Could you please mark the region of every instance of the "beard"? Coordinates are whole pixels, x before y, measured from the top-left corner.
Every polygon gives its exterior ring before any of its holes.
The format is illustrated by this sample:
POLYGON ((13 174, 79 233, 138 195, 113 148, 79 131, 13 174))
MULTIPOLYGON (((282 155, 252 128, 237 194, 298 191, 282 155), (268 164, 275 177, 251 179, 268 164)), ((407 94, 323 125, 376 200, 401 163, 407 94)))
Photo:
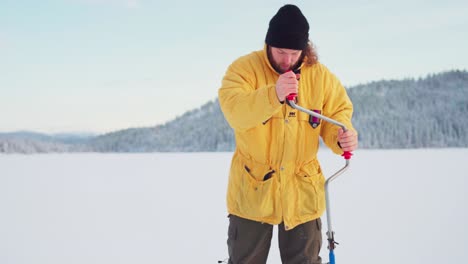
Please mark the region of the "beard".
POLYGON ((278 63, 274 60, 269 47, 268 46, 267 52, 268 58, 270 63, 277 73, 282 74, 290 70, 294 70, 293 71, 298 68, 301 64, 305 56, 304 51, 297 61, 293 64, 289 64, 287 65, 278 63))
POLYGON ((287 65, 279 64, 275 62, 273 62, 272 65, 274 69, 281 74, 286 72, 293 69, 292 65, 287 65))

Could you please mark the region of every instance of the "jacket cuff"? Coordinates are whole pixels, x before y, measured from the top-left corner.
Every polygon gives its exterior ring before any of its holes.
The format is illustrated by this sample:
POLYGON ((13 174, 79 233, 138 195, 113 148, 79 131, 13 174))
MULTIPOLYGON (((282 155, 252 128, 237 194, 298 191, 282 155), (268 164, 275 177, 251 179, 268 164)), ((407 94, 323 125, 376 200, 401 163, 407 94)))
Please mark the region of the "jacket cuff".
POLYGON ((338 135, 337 130, 336 132, 329 136, 326 141, 328 142, 328 146, 335 154, 342 155, 344 152, 339 144, 338 139, 338 135))

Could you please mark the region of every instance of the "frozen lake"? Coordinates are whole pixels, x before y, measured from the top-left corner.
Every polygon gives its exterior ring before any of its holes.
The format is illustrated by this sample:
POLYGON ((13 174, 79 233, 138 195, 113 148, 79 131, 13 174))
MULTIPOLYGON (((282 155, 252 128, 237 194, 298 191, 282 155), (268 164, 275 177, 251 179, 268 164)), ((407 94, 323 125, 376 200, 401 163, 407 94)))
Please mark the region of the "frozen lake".
MULTIPOLYGON (((228 172, 232 153, 164 153, 142 154, 92 154, 0 155, 0 264, 59 264, 180 263, 214 263, 227 257, 226 241, 228 220, 225 205, 228 172)), ((468 263, 466 248, 468 244, 468 149, 421 149, 417 150, 360 150, 355 153, 350 170, 331 184, 333 223, 336 239, 340 244, 335 251, 337 263, 349 264, 440 263, 468 263)), ((319 155, 324 173, 327 177, 343 165, 343 159, 324 149, 319 155)), ((280 264, 275 233, 268 264, 280 264)), ((325 244, 322 249, 322 257, 327 260, 327 250, 325 244)))

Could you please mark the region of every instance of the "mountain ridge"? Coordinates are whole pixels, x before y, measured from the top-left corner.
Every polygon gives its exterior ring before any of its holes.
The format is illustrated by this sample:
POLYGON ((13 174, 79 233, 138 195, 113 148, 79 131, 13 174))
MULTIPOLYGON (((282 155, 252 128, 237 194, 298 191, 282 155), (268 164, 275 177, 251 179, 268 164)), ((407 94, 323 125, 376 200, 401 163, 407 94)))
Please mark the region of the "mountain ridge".
MULTIPOLYGON (((360 148, 389 148, 468 147, 468 118, 463 118, 468 111, 468 72, 464 70, 455 70, 429 74, 425 77, 374 81, 349 87, 347 91, 354 105, 353 123, 359 133, 360 148)), ((75 152, 163 152, 232 151, 235 147, 233 131, 226 122, 220 109, 218 100, 214 99, 163 124, 150 127, 129 128, 100 135, 77 137, 72 135, 66 140, 57 136, 27 131, 18 132, 23 137, 10 133, 0 133, 0 153, 75 152)))

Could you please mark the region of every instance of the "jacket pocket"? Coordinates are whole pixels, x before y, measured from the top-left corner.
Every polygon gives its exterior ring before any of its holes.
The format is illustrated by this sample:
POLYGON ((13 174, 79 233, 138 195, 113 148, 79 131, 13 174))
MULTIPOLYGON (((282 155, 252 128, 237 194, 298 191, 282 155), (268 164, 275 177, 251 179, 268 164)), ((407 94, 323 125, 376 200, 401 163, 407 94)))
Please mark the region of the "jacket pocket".
POLYGON ((307 164, 303 165, 300 169, 296 174, 297 194, 298 203, 297 201, 298 208, 297 209, 300 215, 308 215, 320 213, 324 209, 325 205, 324 178, 318 165, 316 161, 314 161, 307 164))
POLYGON ((242 173, 240 179, 238 194, 239 209, 243 215, 254 218, 263 218, 272 216, 275 211, 275 191, 278 185, 277 184, 276 173, 268 167, 262 170, 254 169, 251 164, 250 166, 244 164, 242 173), (256 174, 251 173, 255 170, 256 174))
MULTIPOLYGON (((322 120, 321 119, 304 112, 300 111, 298 115, 299 122, 300 121, 302 121, 307 123, 309 128, 310 128, 314 130, 320 130, 320 125, 322 122, 322 120)), ((321 109, 307 109, 318 114, 322 114, 322 113, 321 109)))

